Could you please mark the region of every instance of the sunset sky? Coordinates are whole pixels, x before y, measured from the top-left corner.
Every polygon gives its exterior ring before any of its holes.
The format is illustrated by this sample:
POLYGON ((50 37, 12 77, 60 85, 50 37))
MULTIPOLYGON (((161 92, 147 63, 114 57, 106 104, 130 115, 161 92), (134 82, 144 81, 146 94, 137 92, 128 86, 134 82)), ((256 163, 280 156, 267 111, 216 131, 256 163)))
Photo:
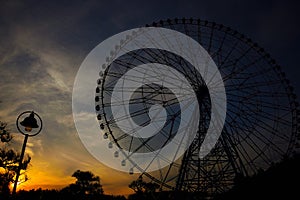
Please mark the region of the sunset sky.
POLYGON ((14 138, 10 146, 20 152, 23 140, 23 136, 18 133, 15 126, 16 117, 22 112, 28 110, 34 110, 43 118, 44 126, 41 134, 33 138, 29 138, 26 151, 32 158, 31 164, 28 170, 29 180, 19 188, 61 188, 73 182, 72 173, 77 169, 90 171, 99 176, 104 187, 104 192, 108 194, 127 194, 131 192, 127 185, 136 177, 107 167, 91 156, 81 143, 74 125, 72 114, 72 90, 75 76, 80 65, 87 54, 97 45, 106 38, 125 30, 143 26, 154 21, 170 18, 192 17, 217 22, 231 27, 246 35, 259 44, 280 64, 295 88, 295 93, 300 97, 300 68, 298 63, 300 56, 300 19, 299 12, 300 4, 296 1, 245 1, 232 0, 224 1, 199 1, 157 0, 144 3, 136 0, 130 1, 113 0, 75 1, 34 1, 0 0, 0 120, 7 122, 14 138))

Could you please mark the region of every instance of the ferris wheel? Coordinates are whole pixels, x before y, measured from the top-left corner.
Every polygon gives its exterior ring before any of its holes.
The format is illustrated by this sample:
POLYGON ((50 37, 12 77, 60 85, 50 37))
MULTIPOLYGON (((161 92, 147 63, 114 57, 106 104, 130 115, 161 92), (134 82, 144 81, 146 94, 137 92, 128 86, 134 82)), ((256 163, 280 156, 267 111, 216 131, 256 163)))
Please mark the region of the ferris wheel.
POLYGON ((298 105, 293 89, 279 66, 264 49, 243 34, 223 25, 197 19, 184 19, 163 20, 145 27, 168 30, 160 33, 160 41, 153 40, 153 35, 143 29, 133 32, 118 42, 103 66, 104 70, 99 73, 95 98, 95 107, 103 138, 109 141, 107 148, 117 147, 118 151, 114 151, 114 158, 121 158, 120 167, 130 165, 129 173, 141 172, 145 176, 159 184, 163 190, 178 190, 203 193, 212 195, 226 191, 234 185, 234 181, 241 176, 251 176, 262 170, 266 170, 273 164, 292 154, 299 136, 299 113, 297 109, 298 105), (207 139, 213 121, 221 125, 211 131, 213 133, 220 131, 208 152, 200 156, 203 145, 207 139), (226 115, 218 113, 214 106, 219 104, 226 111, 226 115), (199 70, 195 65, 199 64, 205 57, 205 67, 199 70), (140 164, 147 155, 152 159, 144 165, 140 164), (199 49, 194 49, 193 40, 200 45, 199 49), (213 66, 219 71, 210 76, 213 66), (146 46, 139 37, 148 38, 146 46), (167 49, 161 48, 161 44, 171 44, 167 49), (175 47, 173 42, 179 40, 188 42, 177 42, 175 47), (222 115, 224 119, 219 120, 216 116, 222 115), (130 44, 134 44, 136 48, 129 48, 130 44), (192 41, 188 40, 181 35, 189 37, 192 41), (183 56, 178 53, 188 52, 183 56), (162 148, 168 148, 167 152, 162 148))

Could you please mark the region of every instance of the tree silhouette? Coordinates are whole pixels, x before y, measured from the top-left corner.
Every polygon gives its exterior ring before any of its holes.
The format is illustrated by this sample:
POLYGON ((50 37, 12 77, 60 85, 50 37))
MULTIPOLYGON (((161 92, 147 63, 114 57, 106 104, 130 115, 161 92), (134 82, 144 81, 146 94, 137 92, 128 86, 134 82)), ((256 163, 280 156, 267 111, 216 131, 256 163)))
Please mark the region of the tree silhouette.
POLYGON ((129 188, 131 188, 134 192, 138 194, 141 193, 154 193, 159 187, 159 185, 155 183, 147 182, 144 181, 142 177, 142 175, 141 177, 140 175, 138 179, 133 181, 129 184, 129 188))
POLYGON ((154 194, 159 187, 159 185, 155 183, 149 182, 145 182, 142 177, 140 175, 138 179, 133 181, 129 184, 129 188, 130 188, 135 192, 135 196, 133 195, 129 198, 132 199, 138 199, 142 198, 147 199, 155 199, 154 196, 154 194))
POLYGON ((129 185, 129 189, 130 188, 137 194, 143 193, 144 191, 144 187, 145 183, 142 178, 141 176, 136 180, 132 181, 129 185))
POLYGON ((76 182, 70 185, 63 189, 63 192, 68 193, 75 197, 79 199, 85 199, 96 197, 103 195, 103 189, 101 183, 100 185, 100 180, 99 176, 95 176, 92 172, 88 171, 82 171, 78 170, 73 173, 72 177, 76 177, 76 182))
MULTIPOLYGON (((20 159, 20 154, 16 153, 15 151, 11 149, 7 149, 7 145, 12 139, 12 137, 10 133, 7 129, 7 124, 3 122, 0 121, 0 137, 1 141, 0 148, 0 197, 8 197, 10 193, 10 184, 14 182, 14 178, 18 168, 18 164, 20 159)), ((31 159, 28 155, 27 157, 23 162, 21 168, 22 171, 26 170, 31 159)), ((23 172, 23 174, 25 178, 21 181, 27 181, 27 177, 25 172, 23 172)))

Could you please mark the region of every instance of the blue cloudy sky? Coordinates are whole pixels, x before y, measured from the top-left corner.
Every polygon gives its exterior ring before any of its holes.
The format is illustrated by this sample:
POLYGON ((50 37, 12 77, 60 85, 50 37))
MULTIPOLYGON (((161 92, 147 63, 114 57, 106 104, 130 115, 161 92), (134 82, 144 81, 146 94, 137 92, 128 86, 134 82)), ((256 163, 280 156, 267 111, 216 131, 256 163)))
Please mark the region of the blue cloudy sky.
POLYGON ((106 167, 91 156, 81 143, 74 126, 72 115, 72 89, 75 76, 80 65, 84 58, 95 46, 108 37, 125 30, 143 26, 154 21, 170 18, 192 17, 217 22, 231 27, 246 35, 263 47, 283 68, 295 89, 295 93, 300 97, 300 68, 298 63, 300 56, 300 18, 299 13, 300 3, 296 1, 246 1, 230 0, 226 1, 166 0, 143 1, 131 0, 124 1, 118 0, 66 1, 0 0, 0 110, 0 120, 8 123, 11 131, 15 137, 11 147, 20 149, 23 138, 17 132, 14 124, 18 114, 25 110, 34 110, 42 116, 45 126, 42 133, 34 138, 29 139, 27 151, 32 157, 29 173, 30 180, 22 186, 26 188, 35 187, 61 187, 73 181, 70 175, 77 169, 90 170, 101 177, 106 193, 122 194, 130 192, 126 187, 132 178, 125 173, 121 173, 106 167))

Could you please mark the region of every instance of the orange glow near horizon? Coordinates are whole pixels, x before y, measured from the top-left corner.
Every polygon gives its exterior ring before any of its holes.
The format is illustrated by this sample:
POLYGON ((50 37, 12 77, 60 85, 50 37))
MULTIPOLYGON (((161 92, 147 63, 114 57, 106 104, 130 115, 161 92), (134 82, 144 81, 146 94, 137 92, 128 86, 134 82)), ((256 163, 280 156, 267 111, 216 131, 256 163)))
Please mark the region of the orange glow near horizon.
MULTIPOLYGON (((70 175, 66 176, 62 175, 60 171, 54 169, 46 171, 40 170, 34 166, 34 162, 27 171, 28 179, 26 182, 19 181, 17 188, 17 191, 21 190, 44 189, 52 189, 59 190, 67 186, 72 183, 75 183, 76 179, 70 175)), ((100 180, 103 187, 104 193, 110 195, 122 195, 127 196, 133 192, 128 186, 129 183, 137 178, 137 175, 130 175, 126 173, 116 171, 112 169, 107 168, 104 170, 100 170, 94 169, 79 169, 85 171, 91 171, 95 175, 100 177, 100 180)), ((10 187, 13 188, 14 184, 13 182, 10 187)))
MULTIPOLYGON (((62 189, 70 184, 75 182, 75 180, 74 178, 70 178, 73 180, 66 180, 68 179, 67 177, 65 178, 66 182, 62 183, 63 182, 51 182, 53 183, 42 182, 42 176, 40 179, 40 177, 36 180, 41 179, 41 183, 40 181, 38 185, 36 182, 37 181, 31 181, 36 178, 30 179, 26 182, 23 183, 19 182, 18 181, 17 191, 22 190, 30 190, 35 189, 33 190, 41 189, 45 190, 46 189, 53 190, 51 189, 60 190, 62 189)), ((126 196, 133 193, 133 192, 128 186, 124 185, 125 186, 115 187, 114 185, 108 184, 103 183, 103 180, 101 183, 103 187, 104 193, 110 195, 122 195, 126 196)), ((11 185, 11 189, 13 188, 14 184, 13 182, 11 185)))

